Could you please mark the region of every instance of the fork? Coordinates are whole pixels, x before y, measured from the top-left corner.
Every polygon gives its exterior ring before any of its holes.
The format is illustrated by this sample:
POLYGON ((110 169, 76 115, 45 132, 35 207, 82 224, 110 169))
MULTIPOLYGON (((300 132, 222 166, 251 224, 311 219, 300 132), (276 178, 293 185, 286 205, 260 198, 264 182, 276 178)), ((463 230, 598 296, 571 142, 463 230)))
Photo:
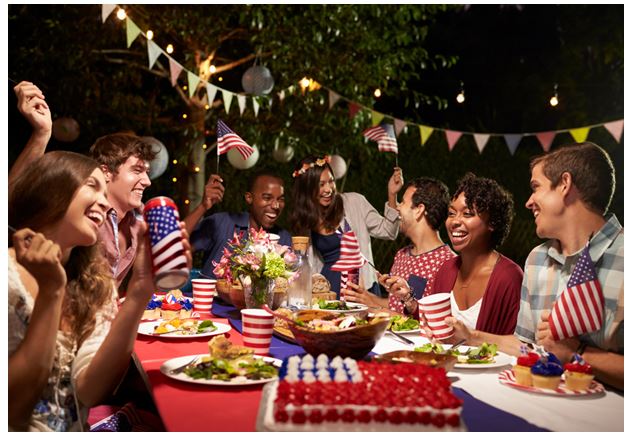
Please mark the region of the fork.
POLYGON ((413 341, 396 333, 391 329, 389 329, 388 332, 389 334, 394 336, 398 338, 400 341, 406 344, 413 345, 414 347, 415 343, 413 341))
POLYGON ((171 375, 175 375, 180 373, 188 367, 196 362, 200 357, 200 355, 198 355, 195 357, 190 361, 183 365, 169 371, 170 376, 171 375))

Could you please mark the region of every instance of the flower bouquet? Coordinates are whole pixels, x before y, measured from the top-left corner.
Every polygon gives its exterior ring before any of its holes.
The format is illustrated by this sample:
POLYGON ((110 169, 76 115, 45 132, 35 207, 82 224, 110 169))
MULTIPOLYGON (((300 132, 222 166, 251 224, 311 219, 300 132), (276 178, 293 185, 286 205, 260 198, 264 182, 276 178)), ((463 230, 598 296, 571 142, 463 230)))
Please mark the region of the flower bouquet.
POLYGON ((294 276, 298 258, 290 247, 270 241, 270 235, 263 229, 256 230, 251 227, 248 239, 244 239, 243 234, 234 234, 224 251, 219 263, 213 263, 215 267, 213 272, 219 278, 224 278, 231 284, 234 279, 239 279, 243 287, 245 300, 247 308, 260 308, 265 304, 271 307, 274 295, 274 280, 281 277, 289 280, 294 276))

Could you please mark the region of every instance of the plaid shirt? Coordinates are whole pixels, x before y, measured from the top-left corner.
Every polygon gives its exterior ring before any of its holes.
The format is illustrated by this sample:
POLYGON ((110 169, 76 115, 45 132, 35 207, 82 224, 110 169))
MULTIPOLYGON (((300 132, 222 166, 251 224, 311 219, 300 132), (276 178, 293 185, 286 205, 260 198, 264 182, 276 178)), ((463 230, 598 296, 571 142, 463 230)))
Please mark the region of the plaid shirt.
MULTIPOLYGON (((593 237, 590 242, 590 256, 594 263, 598 278, 601 284, 605 300, 605 316, 602 328, 598 331, 581 335, 579 339, 591 346, 623 354, 624 346, 623 322, 624 318, 624 238, 623 229, 615 216, 611 214, 606 217, 607 221, 604 225, 593 237)), ((550 310, 559 296, 565 289, 582 248, 576 254, 565 257, 559 250, 559 241, 550 240, 532 250, 526 261, 521 292, 521 303, 515 335, 521 340, 534 343, 536 330, 542 310, 550 310)))

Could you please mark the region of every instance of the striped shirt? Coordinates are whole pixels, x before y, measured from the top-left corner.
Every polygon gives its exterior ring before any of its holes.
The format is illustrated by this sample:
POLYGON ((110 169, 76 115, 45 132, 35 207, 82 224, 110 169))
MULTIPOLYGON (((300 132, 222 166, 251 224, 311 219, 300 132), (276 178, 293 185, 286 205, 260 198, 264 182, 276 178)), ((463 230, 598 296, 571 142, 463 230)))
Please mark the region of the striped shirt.
MULTIPOLYGON (((624 238, 623 229, 614 214, 608 214, 606 222, 590 241, 590 256, 594 263, 598 278, 601 284, 605 300, 605 313, 603 325, 600 330, 579 336, 580 341, 594 347, 623 354, 624 346, 624 332, 623 328, 624 312, 624 238)), ((573 255, 565 256, 560 252, 558 240, 550 240, 533 249, 526 260, 521 293, 521 304, 515 334, 521 341, 535 343, 535 333, 542 310, 550 310, 567 285, 575 265, 583 248, 573 255)))

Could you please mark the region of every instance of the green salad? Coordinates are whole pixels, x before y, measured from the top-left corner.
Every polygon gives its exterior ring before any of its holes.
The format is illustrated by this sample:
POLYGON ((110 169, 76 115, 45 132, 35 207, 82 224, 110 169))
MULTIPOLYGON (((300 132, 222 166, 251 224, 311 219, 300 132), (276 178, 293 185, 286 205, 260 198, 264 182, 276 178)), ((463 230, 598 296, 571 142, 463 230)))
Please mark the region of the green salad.
POLYGON ((217 328, 211 320, 205 320, 201 322, 200 322, 197 328, 197 332, 198 334, 203 333, 216 331, 218 329, 217 328))
POLYGON ((405 316, 396 315, 390 318, 388 329, 390 329, 393 331, 405 331, 414 330, 419 328, 419 321, 405 316))
POLYGON ((333 310, 350 310, 351 308, 347 305, 345 301, 333 301, 327 302, 326 300, 320 299, 318 302, 318 306, 320 309, 333 310))
POLYGON ((446 349, 440 344, 427 343, 414 349, 415 351, 422 352, 432 352, 438 354, 447 354, 457 356, 457 363, 476 364, 487 364, 495 362, 494 358, 497 354, 497 345, 484 342, 479 346, 475 348, 469 348, 466 352, 461 352, 458 350, 446 349))
POLYGON ((229 381, 236 377, 243 376, 251 380, 258 380, 262 379, 273 378, 278 375, 278 371, 276 367, 266 363, 261 359, 247 359, 228 360, 222 359, 211 359, 208 361, 203 361, 195 365, 190 366, 185 369, 184 373, 194 379, 201 379, 229 381))

